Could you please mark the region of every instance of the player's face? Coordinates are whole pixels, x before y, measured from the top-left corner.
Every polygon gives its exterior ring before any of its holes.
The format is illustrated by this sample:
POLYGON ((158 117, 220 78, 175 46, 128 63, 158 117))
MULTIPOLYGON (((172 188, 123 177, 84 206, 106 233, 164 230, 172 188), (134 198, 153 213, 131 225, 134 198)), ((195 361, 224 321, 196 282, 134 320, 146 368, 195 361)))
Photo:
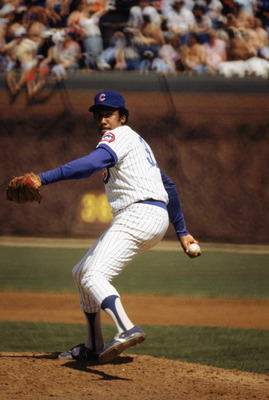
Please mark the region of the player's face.
POLYGON ((94 114, 94 118, 97 124, 98 129, 100 134, 103 135, 108 131, 116 128, 123 125, 127 117, 123 116, 120 117, 119 112, 118 110, 112 109, 107 109, 103 108, 105 109, 98 109, 94 114))

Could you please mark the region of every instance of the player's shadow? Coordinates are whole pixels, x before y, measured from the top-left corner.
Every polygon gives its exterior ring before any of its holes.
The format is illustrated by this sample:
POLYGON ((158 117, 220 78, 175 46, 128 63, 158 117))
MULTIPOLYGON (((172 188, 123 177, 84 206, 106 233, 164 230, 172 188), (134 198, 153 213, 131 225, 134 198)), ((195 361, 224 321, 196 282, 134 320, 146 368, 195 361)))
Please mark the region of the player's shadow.
MULTIPOLYGON (((95 375, 100 376, 102 380, 118 380, 129 381, 132 379, 129 379, 113 375, 108 374, 103 371, 92 368, 91 367, 101 366, 104 365, 97 362, 96 363, 92 362, 90 364, 82 361, 78 362, 73 361, 69 361, 62 365, 64 367, 69 368, 75 370, 81 371, 95 375)), ((129 363, 133 361, 133 358, 128 356, 120 356, 122 357, 118 357, 109 363, 106 364, 115 365, 119 365, 129 363)))
MULTIPOLYGON (((103 371, 92 368, 93 367, 106 365, 110 364, 111 365, 120 365, 129 363, 133 362, 133 358, 129 356, 121 356, 108 363, 104 364, 96 362, 76 361, 72 360, 62 364, 63 367, 85 372, 94 375, 100 376, 102 380, 108 380, 106 381, 115 380, 129 381, 132 379, 129 379, 113 375, 108 374, 103 371)), ((53 352, 55 353, 33 354, 1 354, 0 357, 13 358, 21 358, 44 359, 53 359, 57 360, 60 353, 53 352)))

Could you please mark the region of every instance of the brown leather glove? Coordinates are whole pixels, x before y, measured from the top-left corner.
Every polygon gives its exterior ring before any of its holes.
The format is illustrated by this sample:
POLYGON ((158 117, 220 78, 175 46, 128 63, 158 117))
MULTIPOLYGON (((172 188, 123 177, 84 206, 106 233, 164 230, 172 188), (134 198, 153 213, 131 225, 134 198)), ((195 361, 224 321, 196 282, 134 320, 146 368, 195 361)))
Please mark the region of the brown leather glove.
POLYGON ((6 195, 7 200, 13 201, 17 203, 22 203, 36 201, 41 202, 42 197, 38 189, 42 184, 39 176, 31 172, 26 174, 22 176, 13 178, 9 183, 7 188, 6 195))

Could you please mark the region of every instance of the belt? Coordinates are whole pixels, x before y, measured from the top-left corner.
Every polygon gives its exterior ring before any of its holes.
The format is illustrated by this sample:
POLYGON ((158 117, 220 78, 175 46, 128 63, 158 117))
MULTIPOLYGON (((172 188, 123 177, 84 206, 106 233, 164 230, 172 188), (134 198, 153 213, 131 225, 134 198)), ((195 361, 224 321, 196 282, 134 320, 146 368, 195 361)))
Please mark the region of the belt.
POLYGON ((166 204, 164 202, 157 200, 151 199, 148 199, 144 200, 138 201, 135 203, 140 203, 153 205, 158 206, 166 210, 167 210, 166 204))

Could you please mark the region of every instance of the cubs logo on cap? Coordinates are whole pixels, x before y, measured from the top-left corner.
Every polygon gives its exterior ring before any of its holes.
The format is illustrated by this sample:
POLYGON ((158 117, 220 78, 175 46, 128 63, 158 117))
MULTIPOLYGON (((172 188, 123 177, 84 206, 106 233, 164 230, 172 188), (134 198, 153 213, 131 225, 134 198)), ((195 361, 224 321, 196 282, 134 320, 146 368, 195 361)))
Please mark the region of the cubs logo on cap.
POLYGON ((125 101, 122 95, 114 91, 104 91, 96 94, 94 98, 94 105, 89 108, 89 112, 94 112, 98 107, 103 106, 109 107, 117 109, 121 107, 122 108, 126 108, 125 105, 125 101))
POLYGON ((105 93, 101 93, 99 97, 99 101, 103 102, 104 100, 105 102, 106 94, 105 93))

